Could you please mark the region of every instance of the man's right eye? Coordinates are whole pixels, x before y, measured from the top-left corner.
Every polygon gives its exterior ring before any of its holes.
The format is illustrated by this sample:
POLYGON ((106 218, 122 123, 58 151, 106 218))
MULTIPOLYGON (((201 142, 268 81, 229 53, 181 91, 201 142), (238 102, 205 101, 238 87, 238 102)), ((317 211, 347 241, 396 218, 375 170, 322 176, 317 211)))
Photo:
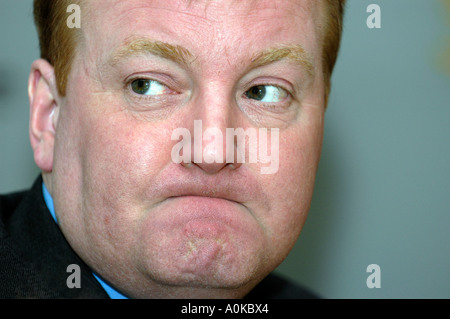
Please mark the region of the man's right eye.
POLYGON ((131 88, 136 94, 143 95, 151 96, 152 95, 159 95, 167 93, 168 89, 167 86, 164 85, 159 82, 154 80, 142 79, 138 79, 131 82, 131 88))

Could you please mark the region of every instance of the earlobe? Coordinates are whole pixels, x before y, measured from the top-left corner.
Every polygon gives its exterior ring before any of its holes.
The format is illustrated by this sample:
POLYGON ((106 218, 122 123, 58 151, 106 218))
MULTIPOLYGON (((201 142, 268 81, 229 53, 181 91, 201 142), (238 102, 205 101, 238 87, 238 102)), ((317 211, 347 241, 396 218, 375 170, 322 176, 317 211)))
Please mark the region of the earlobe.
POLYGON ((28 90, 30 106, 30 121, 29 125, 30 141, 34 154, 34 158, 37 165, 43 172, 48 173, 52 171, 53 167, 53 151, 57 119, 59 112, 57 100, 55 97, 58 94, 56 88, 54 72, 53 67, 46 61, 41 59, 36 61, 32 65, 28 85, 28 90))

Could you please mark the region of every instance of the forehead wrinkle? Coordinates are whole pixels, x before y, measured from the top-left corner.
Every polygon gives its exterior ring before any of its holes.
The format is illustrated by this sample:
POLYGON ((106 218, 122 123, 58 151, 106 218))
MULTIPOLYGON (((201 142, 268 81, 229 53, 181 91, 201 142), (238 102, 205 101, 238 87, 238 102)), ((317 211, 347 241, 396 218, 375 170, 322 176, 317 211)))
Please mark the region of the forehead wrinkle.
POLYGON ((165 42, 152 40, 144 38, 138 38, 130 41, 125 45, 115 50, 108 60, 113 66, 122 61, 134 56, 150 54, 170 60, 179 64, 187 65, 191 63, 194 56, 189 50, 179 45, 173 45, 165 42))
POLYGON ((298 64, 305 69, 309 76, 314 77, 314 68, 312 62, 302 45, 298 44, 299 45, 288 45, 277 47, 270 48, 262 52, 257 54, 252 58, 251 67, 254 68, 261 67, 284 59, 288 59, 298 64))

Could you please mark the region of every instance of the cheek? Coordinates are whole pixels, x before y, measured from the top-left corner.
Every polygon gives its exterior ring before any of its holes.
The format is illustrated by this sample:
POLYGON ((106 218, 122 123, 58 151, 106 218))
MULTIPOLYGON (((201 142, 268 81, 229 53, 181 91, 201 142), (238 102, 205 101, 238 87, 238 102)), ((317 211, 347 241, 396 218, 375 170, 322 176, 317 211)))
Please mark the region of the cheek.
POLYGON ((153 200, 154 187, 152 183, 155 178, 171 160, 171 154, 170 135, 163 125, 145 123, 123 113, 116 113, 98 116, 85 117, 83 125, 79 130, 79 144, 77 158, 79 169, 77 176, 79 180, 80 190, 79 211, 83 212, 83 219, 78 223, 85 233, 86 241, 98 247, 104 247, 110 254, 116 256, 117 251, 123 252, 127 245, 134 242, 133 236, 136 222, 153 200), (111 246, 105 243, 113 243, 123 247, 111 246))
POLYGON ((170 135, 166 136, 164 128, 146 125, 134 121, 132 117, 128 118, 121 113, 116 116, 111 115, 104 119, 93 122, 87 130, 83 139, 84 144, 81 150, 82 167, 87 179, 102 185, 114 185, 113 194, 122 188, 128 188, 129 191, 138 187, 148 187, 148 183, 152 176, 158 173, 170 159, 170 144, 164 141, 170 141, 170 135))
POLYGON ((308 121, 296 128, 287 130, 280 134, 280 164, 279 171, 274 175, 266 177, 264 183, 270 187, 271 201, 272 205, 271 214, 267 217, 272 229, 272 234, 274 234, 274 240, 282 244, 292 245, 297 238, 305 222, 311 202, 314 186, 315 177, 320 156, 323 125, 320 117, 314 117, 314 121, 308 121))

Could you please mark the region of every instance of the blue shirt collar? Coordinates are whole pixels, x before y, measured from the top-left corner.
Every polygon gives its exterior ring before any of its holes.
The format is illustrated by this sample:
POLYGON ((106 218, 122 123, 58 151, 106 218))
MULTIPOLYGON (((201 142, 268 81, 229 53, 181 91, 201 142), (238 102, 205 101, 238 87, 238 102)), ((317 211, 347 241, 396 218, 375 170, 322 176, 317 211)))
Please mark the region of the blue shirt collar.
MULTIPOLYGON (((94 272, 93 275, 98 281, 107 293, 111 299, 127 299, 129 298, 120 293, 105 282, 97 275, 94 272)), ((55 213, 53 199, 46 187, 44 183, 42 183, 43 187, 42 186, 44 200, 55 222, 58 224, 58 221, 55 213)))

